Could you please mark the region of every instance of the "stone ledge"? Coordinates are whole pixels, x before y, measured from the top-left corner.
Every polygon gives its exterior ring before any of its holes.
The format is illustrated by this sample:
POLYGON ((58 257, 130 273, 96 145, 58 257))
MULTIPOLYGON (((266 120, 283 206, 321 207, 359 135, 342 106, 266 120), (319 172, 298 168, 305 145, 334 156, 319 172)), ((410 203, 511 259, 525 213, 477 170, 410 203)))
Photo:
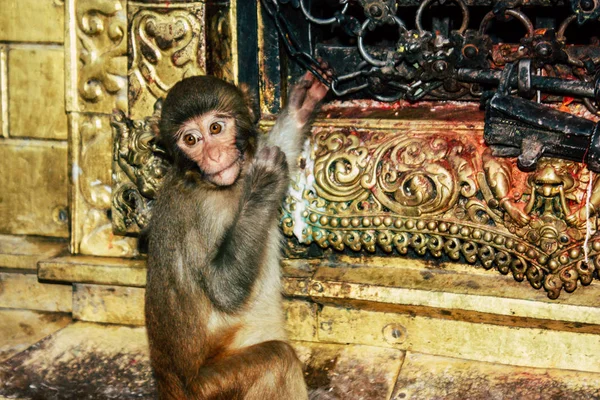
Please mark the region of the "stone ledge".
POLYGON ((146 261, 141 259, 131 259, 85 256, 67 256, 43 260, 38 263, 38 275, 41 280, 75 283, 87 283, 109 285, 139 287, 144 287, 146 283, 146 261))
MULTIPOLYGON (((284 294, 290 297, 309 299, 319 303, 341 303, 353 302, 374 304, 380 309, 399 307, 436 310, 453 318, 469 319, 468 313, 475 315, 472 319, 486 319, 492 322, 497 317, 497 324, 509 324, 514 326, 545 327, 552 329, 592 332, 600 331, 600 305, 600 290, 600 286, 592 284, 572 294, 564 293, 558 300, 549 300, 543 291, 532 291, 527 282, 516 282, 510 277, 468 265, 439 263, 433 266, 425 261, 401 258, 356 258, 340 257, 334 262, 322 259, 304 260, 283 260, 283 278, 284 294)), ((144 287, 146 277, 145 260, 138 260, 81 256, 68 256, 39 262, 39 277, 44 280, 64 282, 119 286, 144 287)))
POLYGON ((0 268, 7 269, 27 270, 36 271, 38 261, 59 255, 59 254, 67 251, 67 242, 64 240, 49 238, 26 236, 0 235, 0 268))

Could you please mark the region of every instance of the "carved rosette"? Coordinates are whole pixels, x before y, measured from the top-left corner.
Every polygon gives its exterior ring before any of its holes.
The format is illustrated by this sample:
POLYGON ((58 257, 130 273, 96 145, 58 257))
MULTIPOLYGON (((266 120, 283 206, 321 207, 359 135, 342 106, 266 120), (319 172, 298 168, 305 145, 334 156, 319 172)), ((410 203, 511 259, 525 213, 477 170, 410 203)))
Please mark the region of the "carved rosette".
POLYGON ((580 284, 588 285, 600 266, 600 238, 596 234, 596 210, 600 205, 600 183, 595 183, 595 176, 581 164, 552 159, 540 162, 536 171, 526 173, 519 171, 513 161, 492 157, 483 143, 481 132, 454 130, 398 131, 318 127, 304 154, 303 169, 285 202, 282 223, 284 233, 306 244, 315 243, 326 249, 361 251, 424 255, 479 264, 486 269, 494 268, 504 274, 511 273, 517 281, 528 280, 535 289, 544 287, 550 298, 557 298, 563 288, 570 293, 580 284))
POLYGON ((135 118, 141 118, 151 114, 153 106, 157 99, 162 98, 175 83, 185 77, 205 74, 206 68, 205 29, 204 18, 206 5, 202 2, 191 3, 147 4, 129 3, 130 44, 129 93, 129 113, 135 118))

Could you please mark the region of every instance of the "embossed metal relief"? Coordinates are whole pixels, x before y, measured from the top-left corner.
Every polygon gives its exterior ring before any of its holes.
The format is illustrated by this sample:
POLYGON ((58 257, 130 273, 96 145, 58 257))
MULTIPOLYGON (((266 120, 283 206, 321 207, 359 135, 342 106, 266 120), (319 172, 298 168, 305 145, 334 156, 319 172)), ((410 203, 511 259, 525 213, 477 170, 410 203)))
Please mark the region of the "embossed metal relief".
POLYGON ((70 163, 72 184, 71 191, 71 214, 72 218, 71 249, 72 253, 102 256, 131 257, 137 254, 137 242, 135 238, 121 237, 114 235, 110 218, 111 193, 111 133, 108 116, 102 115, 87 115, 75 113, 71 115, 70 125, 73 130, 70 143, 71 151, 70 163))
POLYGON ((481 133, 456 130, 442 132, 413 130, 405 131, 317 128, 310 149, 306 151, 304 169, 285 202, 282 224, 285 233, 306 244, 315 243, 324 248, 357 251, 426 255, 482 265, 486 269, 494 268, 504 274, 511 273, 518 282, 527 279, 534 288, 545 288, 550 298, 557 298, 563 288, 570 293, 580 284, 589 285, 600 266, 600 237, 596 236, 596 209, 600 200, 600 184, 594 182, 596 176, 580 163, 543 159, 532 173, 520 172, 514 160, 496 159, 482 143, 481 133))
POLYGON ((111 123, 114 133, 113 144, 114 142, 113 159, 117 172, 114 177, 118 182, 112 198, 112 218, 114 231, 119 234, 138 233, 146 226, 149 220, 151 203, 155 196, 169 167, 164 157, 164 151, 156 145, 157 124, 160 117, 162 101, 156 101, 154 115, 140 120, 130 120, 122 111, 116 111, 112 118, 111 123))
POLYGON ((129 96, 129 112, 135 119, 151 114, 153 105, 157 99, 164 97, 169 89, 178 81, 184 77, 205 74, 206 65, 204 33, 205 29, 204 21, 205 7, 204 2, 171 4, 147 4, 130 2, 128 11, 131 34, 130 40, 129 96))
POLYGON ((68 86, 74 86, 67 96, 67 110, 93 112, 109 114, 115 108, 127 110, 127 83, 126 79, 127 67, 127 29, 126 2, 118 0, 70 0, 67 5, 67 11, 69 15, 69 32, 67 40, 67 46, 69 50, 67 57, 69 68, 68 86))

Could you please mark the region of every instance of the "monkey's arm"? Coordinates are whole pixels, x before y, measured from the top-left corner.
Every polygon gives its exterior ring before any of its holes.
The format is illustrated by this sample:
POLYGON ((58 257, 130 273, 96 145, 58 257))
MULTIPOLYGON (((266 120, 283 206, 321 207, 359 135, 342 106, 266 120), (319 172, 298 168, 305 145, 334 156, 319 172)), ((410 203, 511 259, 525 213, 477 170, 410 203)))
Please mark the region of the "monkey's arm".
POLYGON ((267 145, 272 146, 278 146, 286 155, 292 173, 294 173, 297 159, 300 154, 315 111, 318 105, 327 93, 328 88, 309 72, 307 72, 298 84, 294 85, 290 91, 288 104, 284 110, 279 116, 275 124, 267 138, 267 145))
POLYGON ((209 297, 220 311, 233 312, 240 308, 245 302, 252 291, 254 283, 264 262, 265 249, 272 241, 268 236, 275 221, 281 200, 289 182, 289 178, 285 156, 278 148, 265 147, 259 153, 254 161, 246 178, 244 192, 241 199, 239 213, 232 226, 226 232, 208 268, 206 287, 209 297))

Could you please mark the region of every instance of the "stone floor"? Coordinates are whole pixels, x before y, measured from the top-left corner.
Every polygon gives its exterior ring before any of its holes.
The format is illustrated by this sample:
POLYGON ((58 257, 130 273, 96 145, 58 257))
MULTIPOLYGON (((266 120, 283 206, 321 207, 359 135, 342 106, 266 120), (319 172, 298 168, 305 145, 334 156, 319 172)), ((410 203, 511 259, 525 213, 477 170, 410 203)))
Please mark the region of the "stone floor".
MULTIPOLYGON (((305 366, 306 379, 315 399, 325 399, 579 399, 600 399, 600 374, 561 370, 524 368, 415 353, 380 347, 302 342, 293 343, 305 366)), ((155 399, 155 388, 148 360, 146 338, 144 328, 71 321, 69 314, 0 309, 0 398, 21 399, 155 399)))

